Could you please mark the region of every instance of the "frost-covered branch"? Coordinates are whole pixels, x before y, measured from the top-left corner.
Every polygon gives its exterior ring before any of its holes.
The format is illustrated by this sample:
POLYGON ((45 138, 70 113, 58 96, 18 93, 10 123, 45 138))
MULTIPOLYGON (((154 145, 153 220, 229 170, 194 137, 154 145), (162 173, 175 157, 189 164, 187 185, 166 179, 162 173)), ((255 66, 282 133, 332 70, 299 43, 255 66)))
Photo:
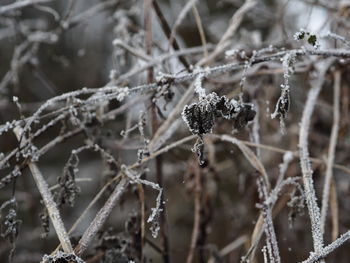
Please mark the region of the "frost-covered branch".
POLYGON ((20 9, 28 6, 41 4, 51 2, 55 0, 23 0, 21 1, 17 1, 11 4, 10 4, 0 7, 0 15, 2 15, 6 13, 11 11, 20 9))
POLYGON ((347 231, 347 232, 340 236, 340 237, 330 244, 326 246, 318 252, 311 252, 309 258, 301 262, 302 263, 313 263, 317 262, 322 259, 323 259, 335 250, 341 246, 347 241, 350 239, 350 231, 347 231))
MULTIPOLYGON (((68 234, 64 226, 64 224, 61 218, 60 213, 54 201, 51 193, 45 180, 36 164, 30 161, 28 165, 30 169, 36 184, 43 200, 47 209, 58 237, 61 243, 63 250, 67 253, 71 253, 73 250, 68 234)), ((15 127, 14 131, 18 141, 25 140, 23 137, 23 130, 19 127, 15 127)))
POLYGON ((311 227, 314 246, 315 252, 318 253, 322 250, 323 246, 323 235, 321 230, 320 217, 320 211, 316 200, 317 200, 314 186, 314 182, 312 176, 313 173, 309 157, 308 142, 308 136, 310 128, 311 118, 316 102, 318 96, 321 90, 324 80, 326 72, 331 64, 334 60, 332 59, 319 66, 323 66, 320 71, 320 77, 312 83, 313 85, 308 94, 307 99, 303 113, 301 122, 300 126, 299 141, 299 147, 300 161, 303 177, 303 181, 306 201, 308 209, 311 222, 311 227))

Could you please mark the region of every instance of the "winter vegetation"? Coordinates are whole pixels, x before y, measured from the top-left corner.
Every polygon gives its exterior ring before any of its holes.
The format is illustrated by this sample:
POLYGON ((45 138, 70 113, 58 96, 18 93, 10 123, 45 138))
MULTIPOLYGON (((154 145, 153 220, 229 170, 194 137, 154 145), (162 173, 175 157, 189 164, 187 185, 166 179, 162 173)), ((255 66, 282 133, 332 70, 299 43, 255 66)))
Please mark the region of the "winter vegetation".
POLYGON ((241 262, 287 263, 348 262, 350 245, 350 166, 350 66, 350 2, 346 0, 188 0, 171 1, 157 0, 1 0, 0 8, 0 262, 93 263, 197 262, 202 263, 241 262))

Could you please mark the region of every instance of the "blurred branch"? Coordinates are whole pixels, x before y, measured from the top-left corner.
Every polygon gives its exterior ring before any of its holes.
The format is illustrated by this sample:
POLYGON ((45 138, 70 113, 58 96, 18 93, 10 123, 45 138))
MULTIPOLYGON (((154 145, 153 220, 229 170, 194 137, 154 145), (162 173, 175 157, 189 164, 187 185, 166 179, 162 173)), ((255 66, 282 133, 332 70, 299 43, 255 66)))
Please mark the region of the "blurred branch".
POLYGON ((202 184, 201 173, 198 166, 197 165, 194 169, 195 182, 194 197, 194 221, 192 231, 190 246, 186 262, 188 263, 192 263, 194 259, 194 255, 196 247, 197 247, 198 239, 200 231, 201 213, 202 207, 201 203, 202 197, 202 189, 203 191, 202 184))
POLYGON ((24 8, 25 7, 33 5, 46 3, 54 1, 55 0, 23 0, 21 1, 17 1, 11 4, 4 6, 0 7, 0 15, 2 15, 10 11, 11 11, 24 8))
POLYGON ((333 105, 333 123, 331 133, 329 146, 328 153, 327 166, 324 185, 323 190, 322 202, 321 215, 321 230, 323 234, 324 232, 327 215, 329 196, 331 187, 331 183, 333 176, 333 170, 332 172, 335 157, 335 153, 338 135, 339 128, 340 114, 340 93, 341 77, 341 73, 338 69, 334 74, 334 82, 333 105))
MULTIPOLYGON (((161 26, 164 33, 169 40, 170 43, 171 35, 171 29, 157 1, 158 0, 153 0, 152 3, 154 9, 159 19, 160 23, 161 26)), ((178 57, 180 61, 189 72, 190 66, 186 59, 183 55, 179 55, 178 57)), ((179 51, 181 50, 179 45, 177 41, 174 36, 172 43, 172 45, 175 51, 179 51)))

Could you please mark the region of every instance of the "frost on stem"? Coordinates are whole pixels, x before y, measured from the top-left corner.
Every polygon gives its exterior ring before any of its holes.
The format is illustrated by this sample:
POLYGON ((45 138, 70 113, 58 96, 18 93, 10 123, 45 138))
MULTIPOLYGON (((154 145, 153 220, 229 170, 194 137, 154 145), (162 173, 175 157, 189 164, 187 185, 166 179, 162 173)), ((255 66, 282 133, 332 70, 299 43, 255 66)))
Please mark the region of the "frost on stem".
POLYGON ((279 251, 278 244, 274 227, 273 222, 272 215, 271 206, 268 202, 268 194, 266 186, 262 178, 258 177, 257 181, 258 187, 259 197, 261 201, 261 204, 258 204, 258 208, 260 208, 261 209, 265 224, 265 228, 264 229, 266 237, 266 244, 269 260, 268 262, 279 263, 281 262, 279 251))
POLYGON ((40 200, 40 201, 42 208, 41 212, 39 213, 39 217, 43 231, 41 235, 42 238, 46 238, 48 236, 50 229, 50 219, 48 211, 43 201, 44 200, 40 200))
POLYGON ((290 200, 287 204, 287 205, 290 209, 289 213, 288 214, 288 219, 289 227, 292 228, 294 223, 297 216, 301 216, 304 214, 305 204, 305 199, 304 192, 301 186, 302 185, 297 185, 291 193, 290 196, 290 200))
POLYGON ((15 198, 11 198, 10 200, 4 202, 0 207, 0 213, 1 233, 1 237, 2 237, 8 241, 12 246, 9 256, 9 261, 10 263, 12 258, 16 245, 15 247, 15 242, 17 238, 19 230, 20 224, 21 226, 22 221, 18 219, 17 214, 17 202, 15 198), (7 210, 6 214, 5 210, 7 210), (5 214, 4 216, 2 215, 5 214))
POLYGON ((166 74, 159 72, 157 76, 156 75, 157 88, 156 92, 153 98, 153 100, 155 100, 159 98, 163 98, 165 102, 163 109, 166 110, 166 107, 168 103, 172 101, 175 95, 175 93, 171 90, 171 86, 174 78, 166 76, 166 74))
POLYGON ((60 187, 55 194, 55 201, 59 207, 67 203, 70 207, 73 207, 75 202, 76 196, 80 191, 80 188, 76 184, 76 176, 79 170, 78 166, 79 164, 79 160, 78 153, 87 148, 85 147, 87 146, 79 148, 78 150, 73 150, 69 159, 64 167, 62 175, 58 177, 58 183, 60 187))
POLYGON ((74 254, 72 253, 67 253, 60 251, 59 250, 56 254, 52 255, 44 255, 42 260, 41 263, 84 263, 86 262, 74 254))
POLYGON ((140 173, 137 173, 131 170, 127 167, 124 165, 122 165, 121 168, 124 174, 130 179, 130 183, 136 183, 145 185, 150 187, 158 191, 158 194, 156 200, 156 204, 154 208, 151 208, 151 213, 147 220, 147 223, 152 223, 151 227, 150 229, 153 237, 156 238, 160 229, 159 220, 160 213, 164 210, 161 207, 161 203, 163 190, 159 185, 150 181, 146 180, 140 178, 140 173))
POLYGON ((348 47, 350 47, 350 42, 344 37, 332 32, 328 31, 327 33, 320 36, 322 38, 330 38, 336 40, 338 40, 343 43, 348 47))
POLYGON ((281 131, 284 135, 285 131, 285 125, 284 121, 287 116, 288 113, 290 108, 290 91, 289 80, 290 76, 293 72, 293 65, 295 62, 295 53, 291 52, 289 52, 282 59, 281 58, 283 67, 284 75, 283 73, 284 82, 281 86, 281 94, 277 102, 275 107, 275 111, 271 114, 271 118, 273 119, 277 117, 279 117, 280 121, 281 131))
POLYGON ((145 112, 140 112, 138 124, 137 124, 140 134, 140 135, 143 140, 143 144, 144 144, 142 148, 138 149, 137 155, 139 164, 146 156, 147 158, 150 154, 149 147, 149 139, 147 139, 145 133, 144 128, 146 124, 146 116, 145 112))
POLYGON ((0 189, 4 188, 4 187, 10 183, 16 178, 22 175, 20 168, 17 164, 12 171, 7 175, 5 177, 1 178, 0 183, 0 189))
MULTIPOLYGON (((233 127, 234 131, 239 130, 246 126, 248 122, 254 119, 256 113, 251 104, 247 103, 240 103, 233 99, 230 101, 224 96, 218 96, 214 91, 208 95, 200 96, 199 101, 185 106, 182 112, 182 117, 192 134, 198 135, 198 139, 193 149, 193 151, 198 154, 200 166, 205 164, 203 153, 204 151, 204 146, 203 135, 207 133, 211 133, 216 119, 220 117, 233 121, 233 127)), ((196 89, 202 94, 204 94, 202 90, 196 89)))
POLYGON ((6 132, 11 131, 12 131, 14 127, 18 126, 20 123, 20 121, 14 120, 10 122, 7 122, 3 125, 0 127, 0 135, 1 135, 6 132))

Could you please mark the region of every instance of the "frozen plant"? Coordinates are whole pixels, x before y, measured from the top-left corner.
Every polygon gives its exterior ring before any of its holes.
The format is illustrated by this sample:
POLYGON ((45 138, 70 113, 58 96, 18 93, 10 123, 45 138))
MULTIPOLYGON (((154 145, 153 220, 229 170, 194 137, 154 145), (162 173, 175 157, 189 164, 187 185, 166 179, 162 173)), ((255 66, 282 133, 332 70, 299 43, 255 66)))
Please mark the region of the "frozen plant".
POLYGON ((280 121, 281 131, 284 135, 285 131, 285 126, 284 119, 286 118, 289 111, 290 105, 290 87, 289 82, 290 74, 293 73, 293 65, 295 62, 295 55, 293 52, 289 52, 291 53, 287 53, 282 59, 283 71, 284 84, 281 84, 281 93, 280 97, 279 97, 275 107, 275 111, 271 114, 271 118, 273 119, 277 117, 279 117, 280 121))
POLYGON ((294 34, 294 39, 298 41, 306 39, 308 43, 314 47, 316 49, 320 47, 320 44, 316 35, 316 34, 305 29, 301 29, 294 34))

